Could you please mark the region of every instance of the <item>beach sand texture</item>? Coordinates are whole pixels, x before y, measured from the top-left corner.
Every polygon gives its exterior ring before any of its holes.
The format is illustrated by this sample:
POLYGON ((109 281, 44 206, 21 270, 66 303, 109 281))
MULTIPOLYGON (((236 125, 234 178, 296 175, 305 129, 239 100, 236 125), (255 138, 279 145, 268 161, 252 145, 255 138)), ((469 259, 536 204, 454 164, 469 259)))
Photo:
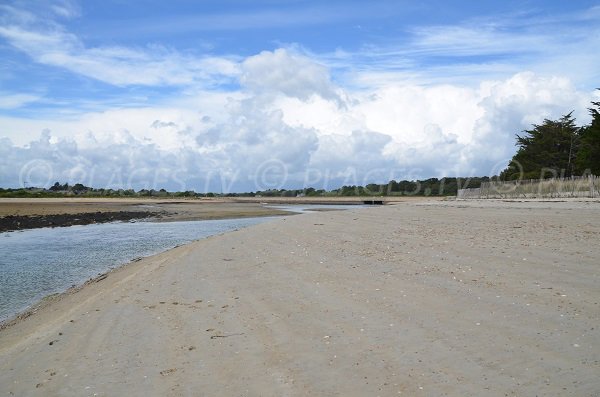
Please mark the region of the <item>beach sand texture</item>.
POLYGON ((227 396, 598 396, 600 392, 600 202, 532 202, 526 203, 441 201, 429 203, 416 201, 380 207, 292 216, 192 243, 126 266, 76 292, 60 296, 35 313, 0 332, 0 395, 31 396, 70 395, 227 396))

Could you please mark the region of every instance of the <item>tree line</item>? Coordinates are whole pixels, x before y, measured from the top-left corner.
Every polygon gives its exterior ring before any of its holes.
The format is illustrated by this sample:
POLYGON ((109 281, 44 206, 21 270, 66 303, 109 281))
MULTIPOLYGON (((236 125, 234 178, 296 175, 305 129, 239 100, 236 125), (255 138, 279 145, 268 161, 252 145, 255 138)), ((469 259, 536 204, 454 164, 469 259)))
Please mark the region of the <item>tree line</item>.
MULTIPOLYGON (((54 185, 47 189, 38 187, 16 188, 0 188, 0 197, 16 197, 49 198, 72 197, 166 197, 196 197, 200 195, 193 191, 186 191, 170 192, 164 189, 157 190, 151 189, 143 189, 136 191, 133 189, 125 189, 95 188, 86 186, 80 183, 70 185, 67 183, 62 184, 57 181, 54 185)), ((206 196, 201 193, 200 196, 206 196)))
POLYGON ((385 184, 347 185, 332 190, 318 189, 311 187, 299 189, 274 189, 262 191, 239 193, 199 193, 192 190, 174 192, 170 192, 164 189, 143 189, 136 191, 132 189, 108 189, 88 187, 80 183, 71 185, 57 182, 48 189, 31 187, 15 189, 6 189, 0 188, 0 197, 38 197, 42 198, 75 197, 153 197, 157 198, 182 197, 317 197, 331 197, 340 196, 344 197, 359 196, 451 196, 456 195, 458 189, 479 187, 483 181, 489 181, 489 177, 467 177, 463 178, 448 177, 444 178, 430 178, 422 180, 405 180, 397 181, 393 180, 385 184))

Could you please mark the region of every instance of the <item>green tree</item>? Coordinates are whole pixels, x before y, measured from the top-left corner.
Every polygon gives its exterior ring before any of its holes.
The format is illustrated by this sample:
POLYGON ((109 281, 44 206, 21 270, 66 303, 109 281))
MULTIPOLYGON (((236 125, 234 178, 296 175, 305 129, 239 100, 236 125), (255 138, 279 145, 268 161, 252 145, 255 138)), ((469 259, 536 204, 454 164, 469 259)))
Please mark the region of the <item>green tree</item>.
POLYGON ((575 161, 577 170, 581 175, 587 171, 595 175, 600 175, 600 102, 592 102, 593 107, 588 109, 592 117, 592 121, 591 124, 581 129, 581 133, 578 152, 575 161))
POLYGON ((76 183, 72 188, 72 192, 77 195, 83 193, 87 191, 88 189, 87 187, 80 183, 76 183))
POLYGON ((372 184, 367 184, 363 191, 365 195, 383 195, 384 193, 384 188, 388 185, 378 185, 380 184, 370 183, 372 184))
POLYGON ((557 176, 572 176, 575 169, 575 157, 579 141, 579 131, 571 112, 557 120, 545 119, 541 125, 533 125, 533 129, 524 131, 524 136, 516 136, 519 149, 509 164, 508 168, 500 174, 502 179, 517 179, 522 176, 526 179, 533 179, 557 176))
POLYGON ((400 190, 398 182, 394 180, 392 180, 388 183, 387 188, 387 194, 396 193, 400 192, 400 190))

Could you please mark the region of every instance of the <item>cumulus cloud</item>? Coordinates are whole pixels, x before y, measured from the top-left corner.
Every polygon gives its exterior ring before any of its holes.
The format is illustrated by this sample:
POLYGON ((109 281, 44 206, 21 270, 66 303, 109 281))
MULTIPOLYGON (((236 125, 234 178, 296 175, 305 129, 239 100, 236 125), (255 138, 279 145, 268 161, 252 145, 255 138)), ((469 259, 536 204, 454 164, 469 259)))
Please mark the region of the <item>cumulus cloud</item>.
POLYGON ((316 150, 318 143, 317 130, 299 127, 295 128, 284 123, 282 110, 271 110, 261 97, 254 97, 239 101, 231 102, 227 108, 228 114, 227 119, 196 135, 199 150, 209 157, 216 159, 219 172, 254 190, 259 189, 282 187, 288 183, 294 183, 309 165, 312 153, 316 150))
MULTIPOLYGON (((335 188, 339 186, 438 176, 490 175, 505 165, 514 152, 514 135, 547 117, 556 118, 574 109, 580 122, 585 122, 590 95, 578 91, 567 78, 539 76, 529 72, 516 74, 504 80, 485 81, 475 88, 446 84, 426 86, 396 83, 367 90, 353 91, 334 85, 326 68, 307 57, 285 50, 277 50, 250 57, 241 63, 241 90, 227 93, 204 93, 181 106, 121 109, 85 114, 76 119, 52 125, 52 131, 43 131, 38 139, 19 145, 5 138, 0 143, 0 184, 16 186, 26 183, 47 186, 55 181, 80 182, 97 187, 193 189, 197 191, 252 191, 273 188, 335 188)), ((44 121, 31 121, 28 130, 27 123, 15 124, 14 137, 35 128, 44 129, 44 121)))
POLYGON ((306 57, 281 48, 274 51, 264 51, 257 55, 249 57, 242 63, 240 81, 243 87, 255 93, 261 94, 270 93, 277 93, 302 100, 307 100, 316 95, 326 99, 339 99, 335 88, 331 82, 327 68, 306 57))
POLYGON ((151 127, 156 129, 165 128, 177 128, 177 124, 173 122, 166 122, 158 120, 154 120, 156 121, 152 122, 151 127))

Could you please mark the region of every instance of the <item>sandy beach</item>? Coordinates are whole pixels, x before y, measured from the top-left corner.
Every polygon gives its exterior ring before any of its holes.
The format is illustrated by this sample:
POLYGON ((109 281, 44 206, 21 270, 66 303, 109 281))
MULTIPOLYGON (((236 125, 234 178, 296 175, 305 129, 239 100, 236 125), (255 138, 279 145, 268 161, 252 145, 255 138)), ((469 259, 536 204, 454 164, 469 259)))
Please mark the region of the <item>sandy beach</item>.
POLYGON ((600 203, 596 201, 548 202, 458 201, 412 201, 379 207, 288 216, 260 225, 209 238, 131 263, 76 291, 50 299, 36 313, 0 331, 0 395, 31 396, 112 396, 116 395, 183 396, 600 396, 600 203))

